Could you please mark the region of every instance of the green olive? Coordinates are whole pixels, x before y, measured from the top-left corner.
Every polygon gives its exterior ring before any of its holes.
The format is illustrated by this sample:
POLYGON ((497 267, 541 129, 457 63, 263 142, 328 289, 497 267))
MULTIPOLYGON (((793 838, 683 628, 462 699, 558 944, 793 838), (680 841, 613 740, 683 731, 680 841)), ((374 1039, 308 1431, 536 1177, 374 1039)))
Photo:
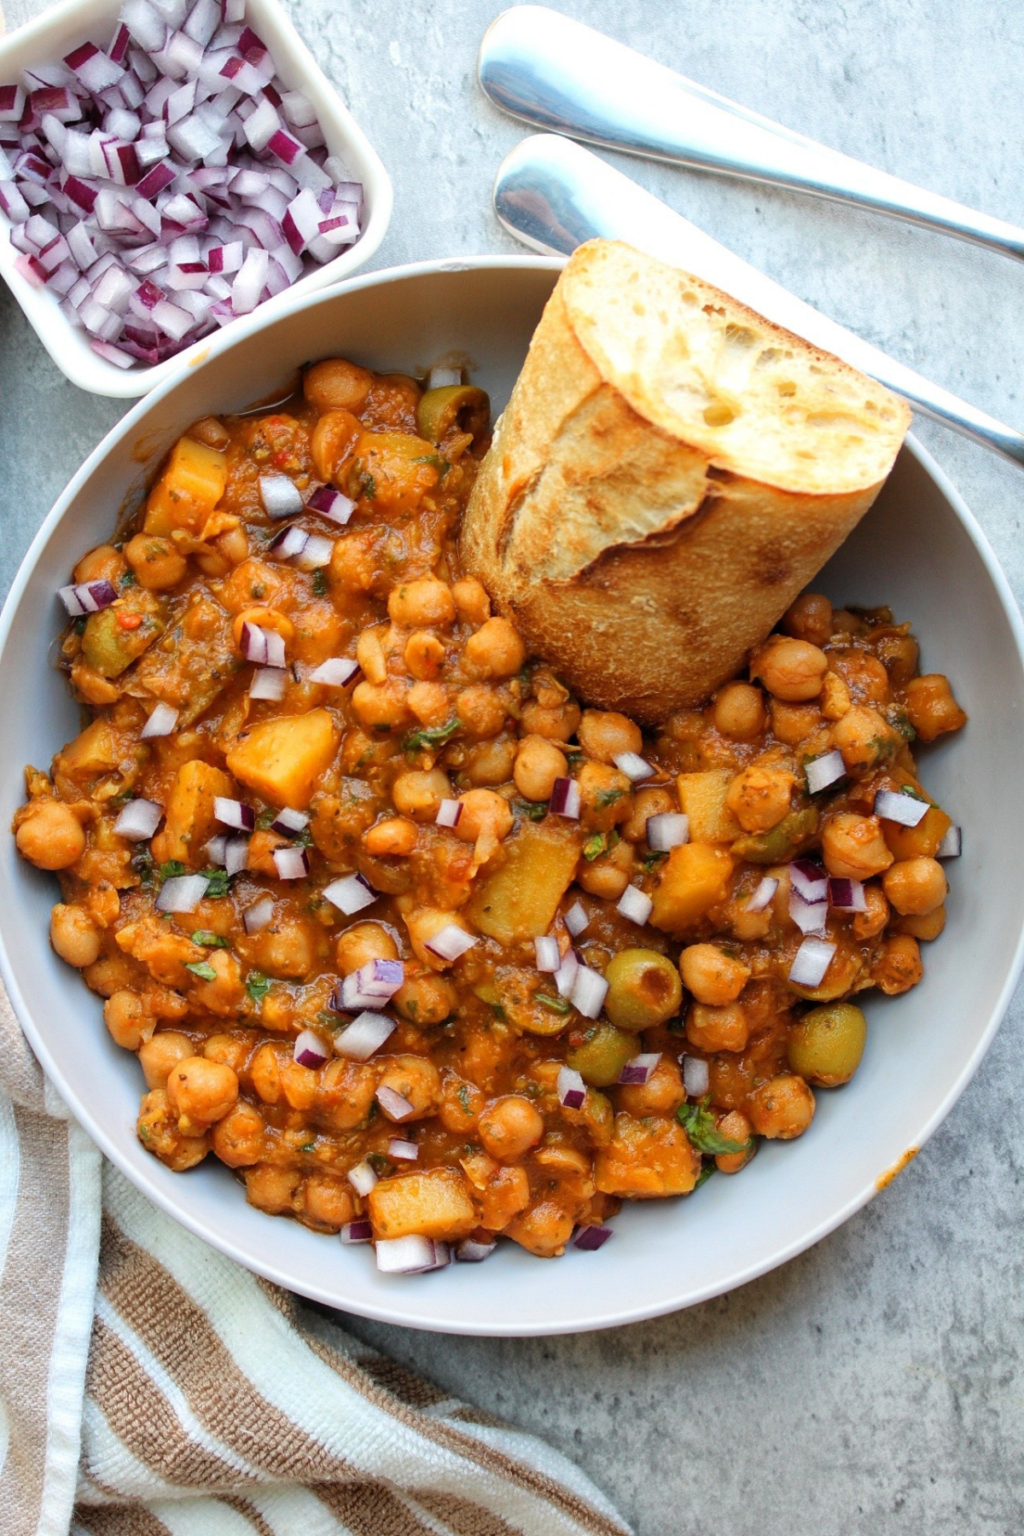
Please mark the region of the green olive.
POLYGON ((566 1065, 580 1073, 588 1084, 595 1087, 607 1087, 616 1083, 623 1066, 637 1054, 636 1040, 632 1035, 606 1023, 599 1023, 588 1029, 583 1044, 569 1049, 566 1054, 566 1065))
POLYGON ((676 1014, 681 1006, 682 988, 680 974, 671 960, 656 951, 639 948, 631 948, 616 953, 604 973, 609 986, 603 1010, 614 1025, 626 1030, 640 1031, 664 1022, 676 1014))
POLYGON ((861 1062, 866 1040, 866 1021, 862 1010, 849 1003, 832 1003, 809 1011, 789 1031, 787 1053, 791 1069, 810 1082, 820 1086, 833 1087, 848 1083, 861 1062))
POLYGON ((490 414, 489 396, 483 391, 471 385, 449 385, 425 391, 417 405, 417 428, 422 437, 437 445, 452 430, 471 433, 475 437, 484 433, 488 427, 490 414))

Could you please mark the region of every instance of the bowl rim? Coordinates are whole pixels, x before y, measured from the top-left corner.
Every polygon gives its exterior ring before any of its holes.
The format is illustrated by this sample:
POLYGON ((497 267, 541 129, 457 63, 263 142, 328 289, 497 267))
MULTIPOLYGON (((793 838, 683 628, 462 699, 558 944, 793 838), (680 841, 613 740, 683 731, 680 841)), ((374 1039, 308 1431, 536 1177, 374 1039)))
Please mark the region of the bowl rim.
MULTIPOLYGON (((362 181, 367 222, 357 241, 254 310, 268 318, 281 313, 296 295, 305 297, 342 281, 374 257, 389 228, 394 202, 393 184, 383 162, 333 82, 324 73, 280 0, 246 0, 248 20, 267 33, 268 47, 278 63, 283 51, 285 71, 294 75, 312 99, 320 117, 344 144, 343 157, 362 181)), ((16 249, 11 242, 9 221, 0 213, 0 272, 49 357, 71 382, 83 390, 110 398, 131 399, 149 394, 183 367, 195 367, 204 360, 211 346, 226 331, 234 334, 247 315, 194 342, 187 349, 157 364, 120 369, 81 344, 76 330, 58 308, 53 291, 35 288, 15 270, 16 249)), ((120 10, 121 0, 62 0, 0 38, 0 79, 10 59, 42 51, 54 32, 99 32, 120 10)))
MULTIPOLYGON (((302 1286, 273 1261, 252 1257, 191 1212, 187 1201, 165 1191, 123 1160, 105 1125, 82 1108, 74 1086, 41 1037, 16 980, 0 924, 0 972, 17 1017, 38 1060, 74 1116, 105 1155, 148 1200, 221 1253, 269 1281, 329 1307, 393 1325, 480 1337, 536 1337, 618 1327, 671 1313, 727 1293, 767 1273, 810 1248, 848 1220, 886 1186, 890 1179, 874 1178, 811 1229, 737 1270, 725 1283, 713 1283, 665 1297, 656 1304, 603 1306, 574 1321, 572 1326, 509 1322, 482 1323, 438 1320, 436 1313, 421 1313, 414 1292, 382 1293, 380 1303, 349 1302, 314 1284, 302 1286)), ((269 313, 258 310, 216 337, 209 356, 217 355, 289 315, 325 303, 345 294, 410 278, 463 270, 525 269, 557 271, 565 264, 562 257, 511 255, 444 258, 393 267, 357 277, 327 291, 296 296, 285 308, 269 313)), ((189 371, 187 364, 136 403, 95 447, 47 515, 29 546, 0 612, 0 663, 4 654, 14 619, 41 553, 83 486, 118 438, 130 436, 140 418, 177 386, 189 371)), ((1024 622, 1006 577, 981 526, 943 470, 911 433, 904 445, 944 497, 981 559, 1013 636, 1018 660, 1024 670, 1024 622)), ((1024 931, 1022 927, 1001 991, 971 1055, 908 1143, 908 1152, 914 1156, 936 1131, 974 1077, 1004 1017, 1024 967, 1024 931)))

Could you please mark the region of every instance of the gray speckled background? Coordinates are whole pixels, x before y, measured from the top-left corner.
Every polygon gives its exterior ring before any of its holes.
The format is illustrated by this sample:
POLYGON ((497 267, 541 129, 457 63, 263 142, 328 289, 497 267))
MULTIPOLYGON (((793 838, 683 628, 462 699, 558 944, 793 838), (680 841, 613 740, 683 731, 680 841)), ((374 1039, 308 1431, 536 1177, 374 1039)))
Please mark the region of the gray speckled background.
MULTIPOLYGON (((646 1536, 712 1529, 720 1536, 786 1536, 796 1528, 822 1536, 1011 1536, 1024 1529, 1024 1255, 1020 1088, 1024 1075, 1024 1011, 1019 997, 984 1066, 943 1129, 886 1194, 808 1254, 732 1295, 659 1321, 583 1337, 513 1341, 446 1338, 352 1320, 353 1329, 450 1388, 546 1436, 576 1458, 646 1536)), ((561 0, 561 7, 795 129, 992 213, 1024 223, 1024 112, 1021 108, 1024 9, 999 0, 625 0, 561 0)), ((953 241, 799 198, 635 161, 622 163, 630 174, 826 312, 1005 421, 1018 422, 1024 339, 1024 274, 1009 261, 953 241)), ((292 6, 299 27, 378 148, 396 184, 395 218, 376 265, 442 255, 512 249, 490 214, 490 185, 499 161, 523 131, 488 107, 475 86, 474 52, 499 0, 305 0, 292 6)), ((5 289, 0 294, 0 479, 3 579, 6 588, 35 528, 63 484, 124 407, 76 391, 51 364, 5 289)), ((980 517, 1019 597, 1024 588, 1021 472, 927 423, 917 429, 980 517)), ((39 7, 31 0, 8 0, 9 26, 39 7)))

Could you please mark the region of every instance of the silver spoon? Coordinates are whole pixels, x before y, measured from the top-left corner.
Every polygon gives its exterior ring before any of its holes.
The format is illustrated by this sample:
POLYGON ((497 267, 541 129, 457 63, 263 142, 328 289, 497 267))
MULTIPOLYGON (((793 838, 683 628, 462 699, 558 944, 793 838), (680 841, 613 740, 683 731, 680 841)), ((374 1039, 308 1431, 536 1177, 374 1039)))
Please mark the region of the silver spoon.
POLYGON ((841 358, 907 399, 917 410, 1024 467, 1024 436, 930 381, 811 307, 587 150, 562 137, 544 134, 528 137, 504 160, 494 184, 494 208, 503 225, 527 246, 547 254, 568 254, 586 239, 600 237, 625 240, 720 287, 771 320, 841 358))
POLYGON ((580 23, 540 5, 523 5, 500 14, 484 35, 478 59, 481 88, 499 107, 533 125, 631 153, 792 188, 840 202, 853 203, 995 249, 1004 254, 1024 259, 1024 230, 913 185, 817 143, 707 89, 580 23))

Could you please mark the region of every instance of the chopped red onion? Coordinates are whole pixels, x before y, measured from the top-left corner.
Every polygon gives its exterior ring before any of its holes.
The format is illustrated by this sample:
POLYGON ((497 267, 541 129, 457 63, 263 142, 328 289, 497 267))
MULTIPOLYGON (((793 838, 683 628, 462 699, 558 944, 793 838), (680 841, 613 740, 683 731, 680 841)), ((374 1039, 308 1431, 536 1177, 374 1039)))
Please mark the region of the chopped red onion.
POLYGON ((246 837, 238 835, 227 839, 225 844, 224 859, 224 868, 229 876, 233 876, 243 871, 247 867, 248 855, 248 843, 246 837))
POLYGON ((277 534, 267 547, 267 553, 282 561, 288 561, 301 554, 305 549, 310 536, 297 525, 292 524, 277 534))
POLYGON ((951 859, 960 857, 962 853, 962 829, 957 826, 951 826, 946 832, 936 853, 936 859, 951 859))
POLYGON ((204 857, 210 865, 220 868, 224 867, 226 847, 229 838, 224 834, 218 834, 208 842, 204 851, 204 857))
POLYGON ((375 1095, 378 1103, 385 1114, 391 1119, 397 1121, 402 1121, 414 1112, 414 1105, 399 1092, 381 1083, 378 1087, 375 1095))
POLYGON ((283 638, 277 631, 247 622, 242 626, 240 649, 245 659, 263 667, 283 668, 286 664, 285 645, 283 638))
POLYGON ((142 841, 151 838, 155 833, 164 813, 160 805, 148 799, 138 798, 129 801, 121 811, 113 827, 114 833, 131 841, 142 841))
POLYGON ((271 897, 265 896, 258 901, 243 913, 243 925, 247 934, 253 935, 262 931, 273 921, 274 913, 274 905, 271 897))
POLYGON ((344 979, 343 987, 353 982, 352 991, 371 1000, 370 1006, 383 1006, 404 984, 404 964, 401 960, 375 959, 368 962, 344 979))
POLYGON ((354 874, 338 879, 323 889, 322 895, 346 916, 354 915, 377 900, 378 895, 361 874, 354 874))
POLYGON ((836 749, 808 761, 804 766, 809 792, 813 794, 819 793, 841 779, 846 775, 846 767, 841 753, 836 749))
POLYGON ((369 1220, 357 1219, 342 1226, 339 1233, 340 1241, 346 1245, 368 1244, 372 1239, 372 1229, 369 1220))
POLYGON ((793 985, 813 990, 820 986, 826 974, 837 947, 834 943, 825 942, 818 938, 808 937, 803 940, 795 956, 790 969, 788 978, 793 985))
POLYGON ((615 766, 633 782, 641 782, 653 776, 656 770, 647 761, 637 754, 632 752, 622 752, 614 755, 613 759, 615 766))
POLYGON ((443 961, 450 963, 456 960, 479 942, 478 938, 471 935, 454 923, 448 923, 429 939, 424 941, 424 947, 443 961))
POLYGON ((582 1251, 597 1251, 612 1235, 612 1229, 604 1226, 590 1225, 579 1228, 573 1240, 573 1246, 582 1251))
POLYGON ((750 913, 757 913, 765 910, 769 906, 780 884, 777 878, 763 877, 745 905, 744 910, 750 913))
POLYGON ((384 1043, 396 1028, 395 1022, 388 1016, 380 1013, 366 1011, 357 1015, 348 1026, 338 1031, 334 1038, 335 1054, 348 1059, 366 1062, 384 1043))
POLYGON ((66 586, 60 589, 58 593, 69 615, 76 617, 87 615, 100 611, 115 602, 118 596, 116 588, 106 579, 66 586))
POLYGON ((882 789, 878 791, 875 797, 873 810, 875 815, 883 819, 911 828, 916 827, 927 813, 930 807, 927 802, 909 794, 882 789))
POLYGON ((586 1098, 586 1083, 579 1072, 564 1065, 559 1068, 556 1083, 556 1089, 561 1106, 571 1110, 581 1110, 586 1098))
POLYGON ((284 880, 304 879, 309 873, 310 869, 308 854, 304 847, 293 847, 273 849, 273 859, 279 879, 284 880))
POLYGON ((827 900, 827 874, 822 866, 808 859, 798 859, 789 865, 791 885, 803 898, 806 903, 815 903, 827 900))
POLYGON ((199 874, 194 875, 174 876, 165 880, 155 902, 156 909, 162 912, 175 913, 192 913, 205 896, 208 884, 207 876, 199 874))
POLYGON ((609 986, 607 980, 597 972, 586 966, 580 964, 572 987, 571 998, 572 1004, 584 1017, 595 1018, 600 1014, 609 986))
POLYGON ((805 900, 798 890, 794 887, 790 889, 789 904, 789 914, 792 920, 803 933, 808 934, 824 935, 828 910, 827 900, 812 903, 805 900))
POLYGON ((317 488, 307 499, 306 508, 342 526, 347 524, 355 508, 355 502, 329 486, 324 485, 317 488))
POLYGON ((661 1059, 662 1052, 641 1054, 627 1061, 620 1071, 618 1083, 623 1086, 645 1086, 656 1069, 661 1059))
POLYGON ((457 826, 462 813, 462 804, 460 800, 445 798, 440 801, 435 821, 435 825, 446 828, 453 828, 457 826))
POLYGON ((344 687, 353 681, 360 670, 359 663, 351 658, 328 658, 307 675, 307 682, 333 687, 344 687))
POLYGON ((274 519, 295 515, 303 510, 303 502, 301 494, 293 481, 287 475, 279 474, 259 476, 259 488, 262 505, 268 516, 274 519))
POLYGON ((308 573, 323 569, 330 564, 334 550, 334 542, 315 534, 307 534, 303 548, 294 558, 294 563, 298 569, 308 573))
POLYGON ((403 1161, 418 1161, 419 1149, 417 1142, 400 1138, 392 1138, 388 1144, 388 1155, 393 1159, 403 1161))
POLYGON ((535 938, 536 966, 538 970, 544 973, 553 974, 558 971, 561 961, 558 943, 556 938, 552 936, 540 936, 535 938))
POLYGON ((702 1098, 710 1091, 709 1063, 703 1059, 687 1055, 683 1059, 683 1082, 687 1095, 692 1098, 702 1098))
POLYGON ((490 1256, 495 1250, 497 1245, 495 1241, 484 1242, 466 1237, 455 1249, 455 1259, 460 1262, 481 1262, 490 1256))
POLYGON ((616 909, 620 915, 640 926, 645 926, 653 910, 653 899, 637 887, 631 885, 626 887, 616 909))
POLYGON ((550 809, 552 813, 568 819, 578 820, 581 806, 579 786, 576 781, 570 778, 560 777, 555 780, 550 800, 550 809))
POLYGON ((569 948, 562 958, 555 976, 556 987, 560 996, 567 999, 571 997, 580 965, 574 950, 569 948))
POLYGON ((286 671, 280 668, 263 666, 255 669, 249 690, 249 697, 254 700, 279 702, 285 696, 288 680, 286 671))
POLYGON ((394 1274, 413 1274, 427 1272, 437 1266, 436 1244, 430 1239, 419 1235, 409 1235, 399 1238, 378 1240, 375 1246, 375 1255, 378 1270, 383 1273, 394 1274))
POLYGON ((249 806, 240 801, 225 797, 215 796, 213 806, 215 819, 223 825, 241 831, 252 831, 255 826, 255 811, 249 806))
POLYGON ((300 1032, 294 1043, 293 1057, 297 1064, 312 1069, 322 1066, 328 1058, 328 1051, 318 1035, 311 1030, 307 1029, 300 1032))
POLYGON ((308 827, 310 818, 306 813, 288 808, 279 811, 270 825, 270 830, 284 836, 296 836, 308 827))
POLYGON ((576 901, 564 915, 564 922, 567 929, 574 938, 578 936, 588 927, 590 919, 586 910, 580 901, 576 901))
POLYGON ((834 910, 849 912, 865 912, 867 908, 864 886, 861 880, 831 877, 828 882, 828 902, 834 910))
POLYGON ((689 817, 681 813, 663 812, 647 818, 645 835, 648 846, 652 852, 667 852, 686 843, 689 837, 689 817))
POLYGON ((369 1194, 378 1181, 377 1175, 368 1160, 364 1160, 348 1171, 347 1178, 357 1194, 364 1197, 369 1194))

